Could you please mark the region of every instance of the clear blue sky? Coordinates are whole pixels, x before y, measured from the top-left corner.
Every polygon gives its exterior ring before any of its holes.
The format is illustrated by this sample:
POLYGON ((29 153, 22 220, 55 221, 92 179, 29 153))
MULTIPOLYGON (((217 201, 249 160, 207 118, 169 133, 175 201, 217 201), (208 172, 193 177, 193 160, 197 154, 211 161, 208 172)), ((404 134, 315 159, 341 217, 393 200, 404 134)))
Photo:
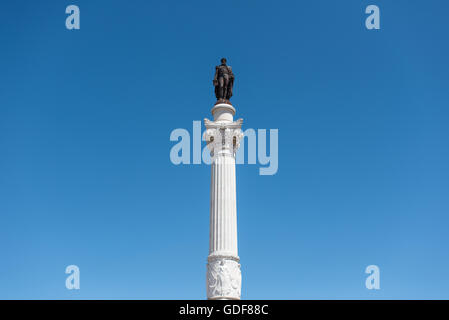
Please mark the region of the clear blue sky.
POLYGON ((204 299, 206 262, 208 247, 210 167, 206 165, 174 166, 169 159, 171 130, 182 127, 191 131, 192 121, 209 117, 214 98, 211 81, 215 66, 224 55, 236 73, 234 102, 245 128, 279 129, 279 170, 275 176, 259 176, 259 165, 238 165, 237 184, 239 247, 243 276, 242 299, 364 298, 449 298, 449 82, 448 1, 259 1, 73 1, 7 1, 0 6, 0 298, 55 299, 103 298, 172 299, 204 299), (381 8, 381 30, 369 31, 364 27, 366 5, 375 4, 381 8), (65 29, 65 6, 76 3, 81 9, 81 30, 65 29), (365 266, 377 264, 381 271, 381 291, 365 289, 365 266), (81 269, 81 290, 65 289, 65 268, 72 263, 81 269))

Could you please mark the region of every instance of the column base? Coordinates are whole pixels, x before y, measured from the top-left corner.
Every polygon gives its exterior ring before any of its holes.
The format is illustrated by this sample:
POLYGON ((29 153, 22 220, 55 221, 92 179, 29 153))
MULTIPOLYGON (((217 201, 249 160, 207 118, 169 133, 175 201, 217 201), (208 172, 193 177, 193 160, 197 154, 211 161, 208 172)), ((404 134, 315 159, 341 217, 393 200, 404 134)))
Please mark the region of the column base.
POLYGON ((241 273, 239 261, 239 258, 233 256, 211 255, 208 257, 207 270, 207 277, 206 281, 207 291, 207 298, 210 300, 240 300, 241 292, 241 273))

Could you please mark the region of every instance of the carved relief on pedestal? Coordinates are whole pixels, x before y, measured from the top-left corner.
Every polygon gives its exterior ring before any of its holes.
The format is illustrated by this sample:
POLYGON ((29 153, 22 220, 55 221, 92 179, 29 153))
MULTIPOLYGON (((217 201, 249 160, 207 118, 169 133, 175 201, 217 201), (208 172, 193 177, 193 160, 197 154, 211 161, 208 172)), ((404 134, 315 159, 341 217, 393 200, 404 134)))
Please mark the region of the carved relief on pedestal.
POLYGON ((240 299, 241 293, 241 274, 239 261, 232 257, 215 257, 210 259, 209 263, 207 265, 207 297, 210 299, 218 298, 219 299, 240 299))

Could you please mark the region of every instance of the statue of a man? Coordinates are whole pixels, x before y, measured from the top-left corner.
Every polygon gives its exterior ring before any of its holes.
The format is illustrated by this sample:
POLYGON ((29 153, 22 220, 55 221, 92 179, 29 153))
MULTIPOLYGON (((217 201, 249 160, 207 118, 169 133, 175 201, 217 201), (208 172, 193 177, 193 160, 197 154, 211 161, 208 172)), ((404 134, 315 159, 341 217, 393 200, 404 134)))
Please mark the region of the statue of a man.
POLYGON ((232 91, 234 80, 234 75, 231 67, 226 65, 226 59, 222 57, 221 61, 221 65, 217 66, 216 67, 215 75, 213 80, 213 84, 215 87, 215 94, 218 102, 219 101, 231 103, 229 101, 232 96, 232 91))

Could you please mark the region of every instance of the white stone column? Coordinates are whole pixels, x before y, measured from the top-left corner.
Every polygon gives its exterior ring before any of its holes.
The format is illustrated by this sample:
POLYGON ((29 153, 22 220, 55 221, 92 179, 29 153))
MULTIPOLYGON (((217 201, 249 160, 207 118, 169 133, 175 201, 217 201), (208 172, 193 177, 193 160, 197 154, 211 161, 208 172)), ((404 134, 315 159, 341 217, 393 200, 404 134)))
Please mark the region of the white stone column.
POLYGON ((206 128, 205 139, 211 152, 211 188, 210 211, 210 240, 206 282, 208 299, 240 299, 241 291, 241 275, 237 245, 236 185, 235 166, 235 154, 243 137, 241 129, 242 119, 232 121, 236 111, 231 105, 222 103, 214 106, 212 110, 214 121, 204 120, 206 128))

